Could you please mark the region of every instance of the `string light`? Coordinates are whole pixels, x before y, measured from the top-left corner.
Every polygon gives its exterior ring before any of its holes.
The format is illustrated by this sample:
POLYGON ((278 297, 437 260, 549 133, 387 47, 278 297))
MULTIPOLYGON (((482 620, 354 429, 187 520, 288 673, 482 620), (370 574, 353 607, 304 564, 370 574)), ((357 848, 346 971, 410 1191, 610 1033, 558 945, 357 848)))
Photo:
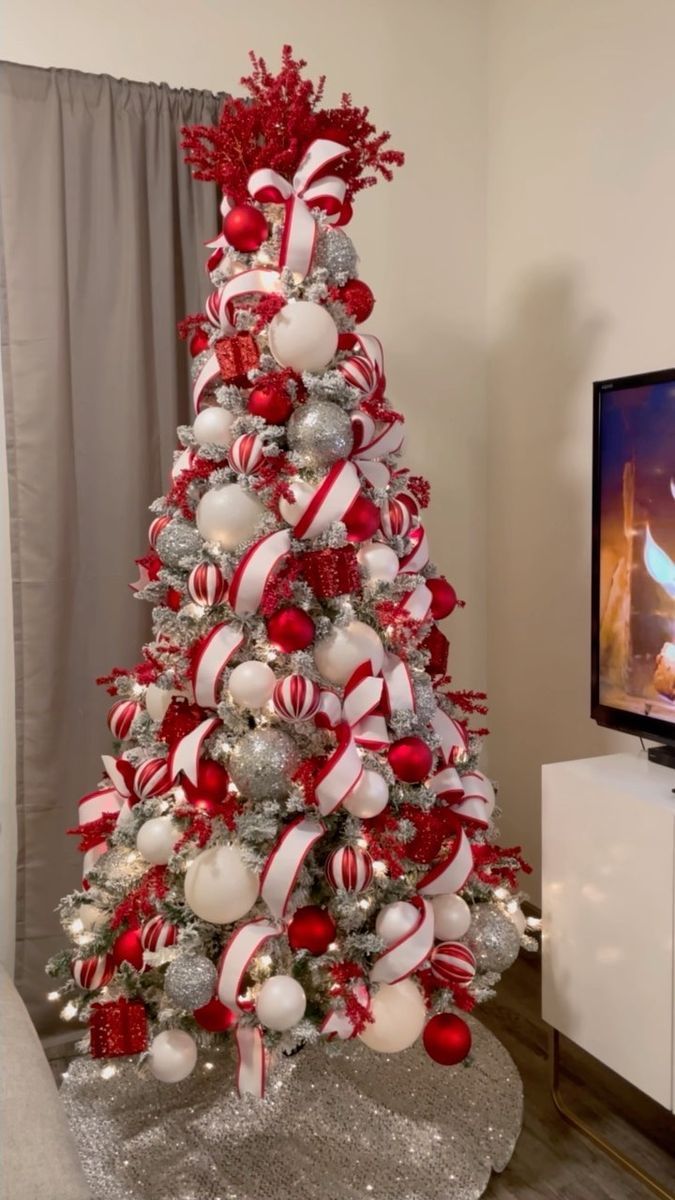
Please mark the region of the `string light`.
POLYGON ((59 991, 49 991, 46 997, 48 1001, 52 1002, 60 1000, 60 995, 59 991))
POLYGON ((71 922, 70 927, 70 932, 74 935, 81 934, 84 930, 84 924, 81 918, 76 918, 71 922))
POLYGON ((373 871, 375 875, 380 877, 387 874, 387 865, 384 861, 380 860, 375 860, 373 863, 373 871))
POLYGON ((100 1072, 101 1077, 105 1080, 107 1080, 113 1077, 117 1074, 117 1067, 109 1064, 103 1067, 100 1072))
POLYGON ((77 1015, 77 1006, 70 1000, 61 1011, 60 1016, 65 1021, 70 1021, 77 1015))

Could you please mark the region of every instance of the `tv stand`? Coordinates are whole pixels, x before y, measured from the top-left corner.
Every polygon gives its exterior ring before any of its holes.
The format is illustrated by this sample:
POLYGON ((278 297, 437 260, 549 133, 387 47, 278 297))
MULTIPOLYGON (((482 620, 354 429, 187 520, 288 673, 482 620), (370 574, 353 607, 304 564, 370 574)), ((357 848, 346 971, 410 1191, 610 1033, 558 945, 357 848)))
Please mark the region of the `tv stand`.
POLYGON ((647 756, 649 761, 675 770, 675 745, 660 745, 658 746, 650 747, 647 752, 647 756))

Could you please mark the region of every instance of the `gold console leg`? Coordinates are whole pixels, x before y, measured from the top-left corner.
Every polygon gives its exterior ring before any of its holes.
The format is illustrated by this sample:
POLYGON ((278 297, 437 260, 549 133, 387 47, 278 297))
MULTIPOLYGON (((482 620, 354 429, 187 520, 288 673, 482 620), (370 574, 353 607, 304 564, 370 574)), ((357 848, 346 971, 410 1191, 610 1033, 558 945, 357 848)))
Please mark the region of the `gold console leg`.
POLYGON ((675 1200, 675 1193, 669 1191, 634 1161, 622 1153, 613 1145, 598 1134, 586 1124, 567 1106, 560 1093, 560 1032, 552 1027, 549 1037, 549 1061, 551 1094, 556 1107, 561 1116, 593 1144, 598 1149, 651 1190, 661 1200, 675 1200))

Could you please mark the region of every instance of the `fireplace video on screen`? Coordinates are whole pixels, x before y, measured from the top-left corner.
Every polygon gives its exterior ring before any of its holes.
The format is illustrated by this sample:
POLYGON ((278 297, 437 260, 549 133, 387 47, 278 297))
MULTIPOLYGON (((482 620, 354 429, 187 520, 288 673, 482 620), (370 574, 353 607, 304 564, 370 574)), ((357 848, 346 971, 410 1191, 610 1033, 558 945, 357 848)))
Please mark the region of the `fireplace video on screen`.
POLYGON ((598 669, 599 703, 628 712, 675 723, 675 383, 671 381, 646 387, 609 390, 601 395, 598 435, 599 528, 596 532, 599 557, 598 669))

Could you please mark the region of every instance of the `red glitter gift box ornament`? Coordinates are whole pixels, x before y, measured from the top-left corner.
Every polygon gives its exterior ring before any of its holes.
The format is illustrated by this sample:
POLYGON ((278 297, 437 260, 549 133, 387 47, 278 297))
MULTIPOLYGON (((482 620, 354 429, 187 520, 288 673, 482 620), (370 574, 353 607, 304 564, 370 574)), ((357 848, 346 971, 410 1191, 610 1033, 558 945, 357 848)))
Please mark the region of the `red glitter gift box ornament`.
POLYGON ((214 347, 222 379, 227 382, 237 384, 246 382, 248 372, 258 365, 259 357, 258 349, 254 338, 248 332, 243 332, 216 341, 214 347))
POLYGON ((421 648, 427 651, 430 657, 425 669, 429 675, 443 675, 447 673, 449 649, 449 644, 448 640, 438 627, 434 625, 426 638, 421 644, 421 648))
POLYGON ((93 1058, 108 1058, 139 1054, 147 1049, 147 1018, 144 1004, 140 1001, 121 998, 114 1001, 93 1003, 89 1023, 90 1031, 90 1053, 93 1058))
POLYGON ((314 551, 307 551, 302 555, 301 564, 302 575, 317 597, 323 599, 361 591, 361 579, 355 552, 351 545, 339 548, 330 548, 314 551))

